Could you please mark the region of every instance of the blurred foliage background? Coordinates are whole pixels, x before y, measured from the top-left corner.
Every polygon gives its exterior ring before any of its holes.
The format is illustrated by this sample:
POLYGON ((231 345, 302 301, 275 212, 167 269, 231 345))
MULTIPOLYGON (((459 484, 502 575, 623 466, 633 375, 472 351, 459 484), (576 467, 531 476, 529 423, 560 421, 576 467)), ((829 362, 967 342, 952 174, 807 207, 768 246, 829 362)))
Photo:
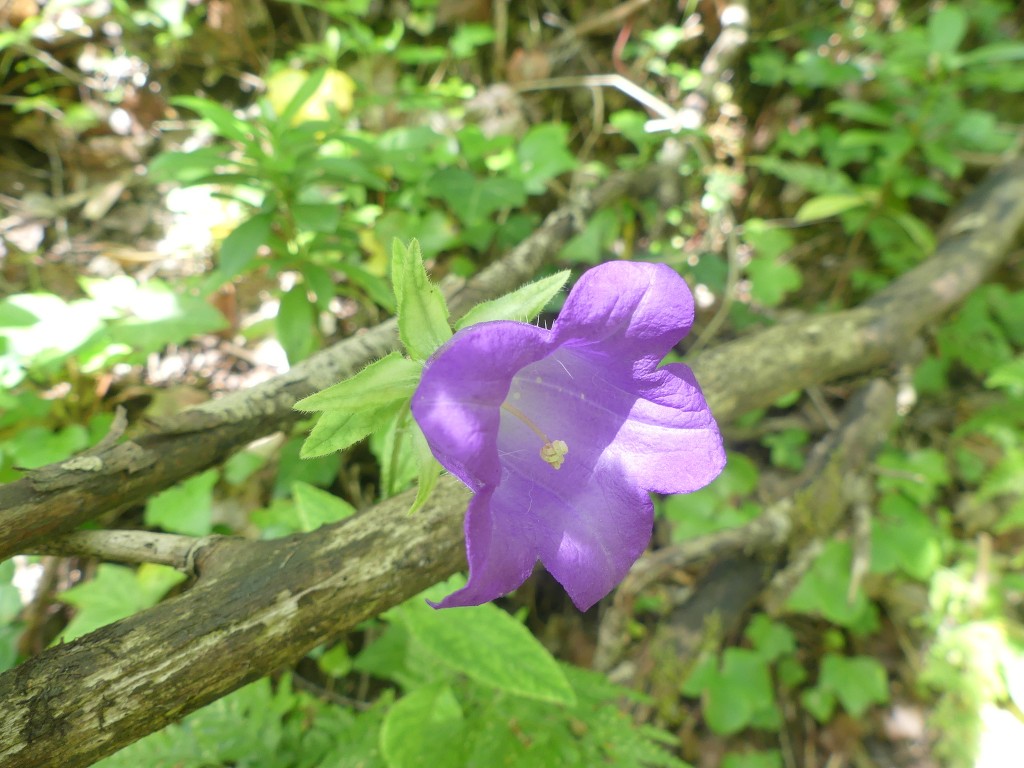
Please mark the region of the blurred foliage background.
MULTIPOLYGON (((208 398, 268 379, 325 346, 388 317, 394 308, 386 274, 391 240, 418 238, 435 277, 473 274, 523 239, 579 184, 625 169, 668 166, 675 181, 650 199, 621 200, 598 211, 552 266, 577 270, 613 258, 652 259, 673 265, 690 281, 700 306, 689 352, 793 316, 853 306, 928 257, 945 214, 990 168, 1020 153, 1024 115, 1024 13, 1010 0, 710 2, 491 0, 50 0, 6 0, 0 14, 0 482, 96 444, 122 405, 135 430, 208 398)), ((736 636, 708 629, 701 654, 670 695, 641 693, 592 670, 599 610, 580 617, 543 575, 498 607, 435 615, 419 600, 400 606, 269 680, 261 680, 102 762, 107 766, 681 765, 768 768, 803 766, 1017 766, 1024 735, 1024 263, 1018 255, 955 313, 927 332, 893 376, 901 387, 901 424, 871 469, 874 504, 867 533, 852 530, 824 544, 777 612, 754 611, 736 636)), ((337 521, 411 485, 416 470, 385 436, 331 456, 299 460, 304 429, 267 438, 108 524, 201 536, 215 531, 271 538, 337 521)), ((857 381, 794 393, 726 428, 730 464, 715 484, 691 496, 660 499, 656 547, 743 525, 795 483, 811 445, 829 430, 857 381)), ((20 557, 0 564, 0 667, 144 608, 179 588, 180 576, 161 566, 130 568, 67 558, 20 557)), ((640 640, 664 617, 688 575, 677 584, 654 586, 638 600, 627 631, 640 640)))

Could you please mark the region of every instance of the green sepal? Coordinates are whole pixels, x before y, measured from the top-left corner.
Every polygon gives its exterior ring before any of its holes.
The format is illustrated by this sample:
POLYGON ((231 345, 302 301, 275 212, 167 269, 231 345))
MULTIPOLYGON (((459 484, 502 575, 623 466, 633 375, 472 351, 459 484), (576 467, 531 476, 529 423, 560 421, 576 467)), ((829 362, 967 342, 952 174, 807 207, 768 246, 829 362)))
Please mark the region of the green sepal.
POLYGON ((292 407, 302 411, 362 411, 374 409, 394 402, 409 399, 419 382, 423 365, 405 358, 399 352, 393 352, 367 366, 353 376, 299 401, 292 407))
POLYGON ((414 451, 416 456, 418 481, 416 496, 409 510, 410 515, 418 511, 425 505, 433 491, 439 479, 442 468, 432 453, 425 437, 417 424, 413 421, 410 426, 410 437, 413 442, 414 451))
POLYGON ((467 312, 456 324, 456 329, 460 330, 471 325, 483 322, 498 320, 532 321, 556 295, 561 291, 571 272, 565 270, 517 289, 496 299, 479 304, 467 312))
POLYGON ((398 409, 406 405, 407 400, 398 400, 374 409, 351 412, 333 410, 322 413, 300 450, 300 458, 312 458, 343 450, 377 430, 386 426, 398 409))
POLYGON ((448 320, 449 312, 444 298, 439 289, 429 281, 423 262, 420 247, 417 240, 413 239, 407 248, 397 238, 393 240, 392 257, 392 279, 396 300, 400 338, 409 354, 414 360, 425 361, 453 335, 448 320))

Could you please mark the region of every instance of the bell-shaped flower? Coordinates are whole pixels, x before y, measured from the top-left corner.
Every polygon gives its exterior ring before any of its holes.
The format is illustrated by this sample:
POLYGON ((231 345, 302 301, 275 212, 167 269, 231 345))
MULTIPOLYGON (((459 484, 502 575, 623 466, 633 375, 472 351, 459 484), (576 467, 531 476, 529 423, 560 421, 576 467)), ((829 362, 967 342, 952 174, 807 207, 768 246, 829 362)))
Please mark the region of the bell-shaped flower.
POLYGON ((694 313, 692 296, 684 280, 668 265, 612 261, 589 270, 578 280, 551 330, 526 323, 503 321, 486 322, 462 329, 429 359, 411 403, 413 414, 438 461, 474 492, 464 522, 470 576, 465 587, 446 597, 437 607, 478 605, 515 590, 529 577, 538 559, 561 584, 579 609, 586 610, 613 589, 648 545, 654 522, 650 492, 669 494, 692 492, 711 482, 725 466, 725 455, 719 430, 691 370, 680 362, 659 367, 661 360, 689 331, 694 313))

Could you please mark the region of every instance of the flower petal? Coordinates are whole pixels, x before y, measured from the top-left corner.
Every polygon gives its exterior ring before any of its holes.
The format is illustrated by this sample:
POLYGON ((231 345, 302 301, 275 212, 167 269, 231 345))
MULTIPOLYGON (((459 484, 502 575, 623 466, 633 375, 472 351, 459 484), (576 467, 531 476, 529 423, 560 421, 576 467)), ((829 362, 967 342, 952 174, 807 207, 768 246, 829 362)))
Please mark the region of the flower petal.
POLYGON ((653 507, 649 495, 622 479, 622 472, 607 471, 594 474, 590 483, 555 483, 541 474, 530 476, 518 473, 507 475, 490 499, 490 514, 494 521, 517 520, 518 532, 513 534, 504 523, 505 534, 491 534, 484 549, 478 546, 479 529, 466 527, 470 556, 470 580, 465 589, 448 598, 463 601, 456 604, 472 604, 469 600, 486 601, 515 589, 528 577, 538 556, 545 567, 566 590, 575 605, 584 612, 610 592, 622 579, 650 541, 653 524, 653 507))
POLYGON ((433 453, 442 465, 476 492, 487 484, 496 484, 501 476, 497 447, 500 406, 505 399, 512 379, 519 370, 547 354, 552 339, 549 330, 523 323, 498 321, 475 325, 460 331, 438 351, 425 367, 421 381, 411 401, 412 413, 427 439, 433 453))
POLYGON ((578 490, 574 497, 572 506, 553 506, 542 509, 543 520, 562 536, 541 537, 541 560, 544 566, 565 589, 576 606, 582 611, 586 611, 615 588, 647 547, 653 531, 653 505, 649 495, 625 480, 621 474, 597 474, 595 483, 578 490))
POLYGON ((447 596, 433 606, 437 608, 478 605, 495 599, 515 590, 530 576, 537 560, 534 520, 521 515, 520 501, 514 498, 496 503, 493 498, 495 491, 489 489, 476 494, 470 501, 464 525, 467 544, 467 558, 469 565, 469 578, 465 587, 447 596))
POLYGON ((688 333, 693 321, 694 307, 692 295, 685 281, 671 268, 663 264, 621 261, 605 263, 584 273, 572 290, 553 329, 557 344, 586 349, 588 354, 602 359, 608 368, 652 370, 671 349, 688 333))
POLYGON ((709 483, 720 473, 726 462, 726 455, 718 427, 691 370, 683 364, 672 364, 661 368, 638 383, 638 396, 614 443, 614 450, 620 454, 622 462, 636 482, 647 490, 665 494, 694 492, 709 483))

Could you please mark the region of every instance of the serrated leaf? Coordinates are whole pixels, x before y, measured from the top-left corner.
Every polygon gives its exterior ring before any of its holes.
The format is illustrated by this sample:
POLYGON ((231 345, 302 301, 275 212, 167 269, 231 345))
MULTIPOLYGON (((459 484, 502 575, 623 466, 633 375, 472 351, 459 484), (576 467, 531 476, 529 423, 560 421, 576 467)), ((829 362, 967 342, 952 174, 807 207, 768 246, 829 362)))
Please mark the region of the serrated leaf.
POLYGON ((406 248, 397 238, 393 241, 392 254, 392 277, 398 314, 399 336, 413 360, 425 361, 453 335, 448 320, 449 312, 444 298, 439 289, 429 281, 423 262, 419 243, 414 238, 406 248))
POLYGON ((437 684, 415 690, 402 698, 392 706, 383 723, 380 735, 381 750, 390 768, 459 768, 464 765, 463 756, 465 741, 463 712, 449 685, 437 684))
POLYGON ((529 630, 506 612, 489 603, 471 609, 434 611, 423 605, 411 605, 400 614, 402 622, 415 640, 442 663, 483 685, 515 695, 542 701, 572 705, 576 703, 576 695, 561 668, 549 652, 529 630))
POLYGON ((293 408, 303 411, 356 411, 374 409, 410 397, 418 384, 422 370, 422 365, 406 358, 397 352, 393 352, 366 367, 353 376, 299 401, 293 408))
POLYGON ((321 456, 347 448, 377 430, 387 425, 388 421, 404 403, 400 402, 383 406, 379 408, 355 412, 329 411, 323 412, 303 444, 300 453, 301 458, 309 458, 321 456))
POLYGON ((804 223, 824 219, 858 208, 864 207, 867 203, 864 197, 859 194, 832 194, 813 197, 804 203, 793 217, 797 222, 804 223))
POLYGON ((479 323, 497 320, 510 320, 529 321, 535 318, 554 297, 561 291, 571 272, 567 270, 529 284, 496 299, 479 304, 467 312, 456 324, 457 330, 479 323))

